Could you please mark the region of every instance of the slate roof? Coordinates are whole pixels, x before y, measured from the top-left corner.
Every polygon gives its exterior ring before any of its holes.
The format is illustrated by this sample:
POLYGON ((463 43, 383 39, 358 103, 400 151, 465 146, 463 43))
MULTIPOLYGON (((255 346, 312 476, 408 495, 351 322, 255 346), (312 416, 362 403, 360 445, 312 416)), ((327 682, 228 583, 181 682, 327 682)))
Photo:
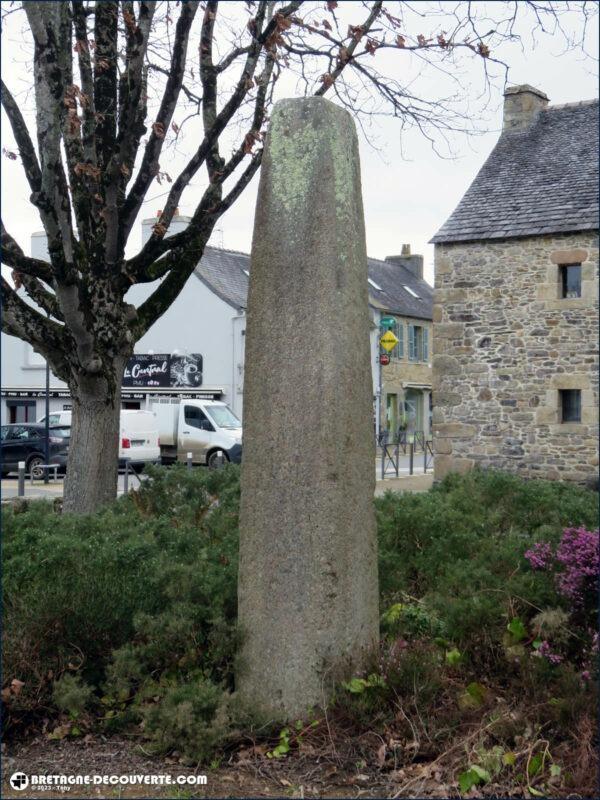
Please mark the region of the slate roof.
POLYGON ((431 320, 433 305, 433 288, 424 280, 416 278, 410 270, 396 262, 384 261, 368 258, 368 277, 382 289, 378 290, 369 284, 369 296, 370 304, 385 311, 404 316, 431 320), (415 299, 407 290, 406 285, 419 297, 415 299))
POLYGON ((542 110, 534 123, 526 129, 504 131, 490 155, 457 207, 431 241, 435 243, 444 242, 474 241, 594 229, 598 229, 598 100, 546 107, 542 110))
POLYGON ((206 246, 200 262, 195 269, 196 276, 201 280, 224 301, 238 310, 244 309, 247 303, 248 283, 248 276, 243 270, 249 271, 250 261, 250 256, 240 252, 206 246))
MULTIPOLYGON (((400 315, 425 319, 432 319, 433 288, 423 280, 419 280, 405 267, 400 264, 368 258, 368 276, 381 289, 376 289, 369 284, 369 294, 370 304, 379 309, 400 315), (419 297, 415 299, 403 286, 409 286, 419 297)), ((195 275, 224 301, 236 309, 241 310, 246 309, 249 276, 250 256, 240 252, 207 246, 200 262, 196 268, 195 275)))

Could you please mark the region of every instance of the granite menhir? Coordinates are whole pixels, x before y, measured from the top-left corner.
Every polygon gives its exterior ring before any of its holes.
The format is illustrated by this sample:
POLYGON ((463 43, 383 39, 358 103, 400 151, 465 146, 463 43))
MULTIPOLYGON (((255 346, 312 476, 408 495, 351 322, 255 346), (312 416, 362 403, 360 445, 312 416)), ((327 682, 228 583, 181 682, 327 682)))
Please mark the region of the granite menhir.
POLYGON ((373 503, 375 472, 366 251, 357 136, 351 115, 323 98, 281 100, 274 108, 263 159, 252 246, 246 339, 244 402, 244 442, 240 523, 239 613, 241 644, 236 685, 243 704, 258 714, 278 719, 298 718, 325 700, 333 681, 359 671, 378 638, 378 598, 376 536, 373 503))

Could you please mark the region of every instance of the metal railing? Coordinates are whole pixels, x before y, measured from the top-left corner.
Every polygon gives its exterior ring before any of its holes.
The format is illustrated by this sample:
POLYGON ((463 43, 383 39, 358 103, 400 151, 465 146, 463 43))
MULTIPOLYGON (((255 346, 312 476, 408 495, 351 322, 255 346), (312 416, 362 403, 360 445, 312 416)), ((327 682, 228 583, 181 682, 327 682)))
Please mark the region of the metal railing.
POLYGON ((407 454, 409 444, 413 444, 415 452, 423 452, 428 441, 427 437, 424 431, 418 431, 408 432, 405 430, 399 430, 394 439, 389 431, 381 431, 376 442, 377 448, 386 445, 398 445, 403 453, 407 454))
POLYGON ((407 470, 409 475, 415 474, 415 463, 417 454, 421 456, 422 472, 426 473, 433 468, 434 453, 432 440, 428 440, 423 432, 417 432, 418 436, 408 434, 413 440, 408 442, 406 437, 401 436, 394 442, 385 441, 387 437, 382 437, 380 448, 380 471, 381 479, 394 476, 399 477, 401 471, 407 470), (408 455, 408 466, 401 466, 401 455, 408 455))

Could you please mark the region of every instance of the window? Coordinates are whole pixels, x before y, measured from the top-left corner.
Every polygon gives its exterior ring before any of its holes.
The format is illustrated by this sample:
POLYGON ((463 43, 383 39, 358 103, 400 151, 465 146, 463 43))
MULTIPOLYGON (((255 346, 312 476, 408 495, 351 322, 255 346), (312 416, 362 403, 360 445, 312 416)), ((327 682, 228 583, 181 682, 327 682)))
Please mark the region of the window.
POLYGON ((36 402, 32 400, 31 401, 25 400, 22 401, 8 400, 6 402, 8 413, 8 420, 11 424, 18 423, 34 422, 36 414, 36 402))
POLYGON ((391 329, 398 339, 398 342, 391 352, 392 359, 404 359, 404 323, 400 320, 396 319, 394 325, 391 329))
POLYGON ((235 416, 228 406, 219 406, 213 405, 209 407, 209 413, 212 418, 220 428, 233 429, 241 428, 243 423, 235 416))
POLYGON ((371 286, 378 291, 382 291, 382 288, 374 281, 370 278, 368 278, 368 282, 370 286, 371 286))
POLYGON ((422 331, 422 359, 425 363, 429 361, 429 329, 423 326, 422 331))
POLYGON ((408 325, 408 356, 410 361, 429 361, 429 333, 428 329, 422 326, 412 325, 408 325))
POLYGON ((16 426, 8 430, 9 432, 7 438, 10 440, 18 440, 20 441, 39 438, 39 431, 34 428, 30 429, 25 427, 16 426))
POLYGON ((199 429, 208 430, 213 430, 212 426, 208 419, 202 410, 195 406, 185 406, 184 415, 184 419, 186 424, 199 429))
POLYGON ((420 299, 420 297, 413 289, 406 285, 403 285, 403 288, 413 297, 417 299, 420 299))
POLYGON ((563 265, 560 267, 561 295, 562 298, 576 298, 581 297, 581 264, 573 264, 569 265, 563 265))
POLYGON ((561 423, 577 423, 581 421, 581 390, 559 390, 561 413, 561 423))

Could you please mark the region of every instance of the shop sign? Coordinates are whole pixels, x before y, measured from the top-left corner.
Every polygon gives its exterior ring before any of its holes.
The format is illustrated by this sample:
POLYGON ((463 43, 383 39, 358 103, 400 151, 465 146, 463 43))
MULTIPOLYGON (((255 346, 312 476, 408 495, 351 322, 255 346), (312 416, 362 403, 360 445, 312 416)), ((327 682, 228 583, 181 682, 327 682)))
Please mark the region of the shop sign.
POLYGON ((201 354, 176 355, 166 354, 137 354, 128 359, 124 372, 122 386, 128 388, 170 388, 174 387, 189 388, 194 388, 202 385, 202 375, 203 359, 201 354))

